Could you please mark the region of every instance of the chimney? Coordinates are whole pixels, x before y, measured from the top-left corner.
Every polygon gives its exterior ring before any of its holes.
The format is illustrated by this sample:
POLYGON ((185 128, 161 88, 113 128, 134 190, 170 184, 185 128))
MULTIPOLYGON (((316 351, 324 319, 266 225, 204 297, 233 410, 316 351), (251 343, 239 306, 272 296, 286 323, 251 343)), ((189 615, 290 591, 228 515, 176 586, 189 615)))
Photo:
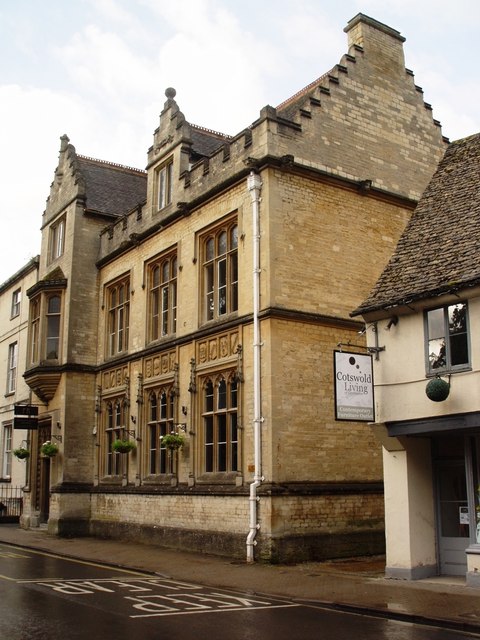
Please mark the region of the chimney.
POLYGON ((405 69, 405 63, 403 45, 405 38, 396 30, 380 22, 361 13, 352 18, 348 23, 344 30, 348 35, 349 54, 355 55, 353 50, 356 45, 362 47, 371 64, 379 68, 390 72, 395 71, 403 73, 405 69))

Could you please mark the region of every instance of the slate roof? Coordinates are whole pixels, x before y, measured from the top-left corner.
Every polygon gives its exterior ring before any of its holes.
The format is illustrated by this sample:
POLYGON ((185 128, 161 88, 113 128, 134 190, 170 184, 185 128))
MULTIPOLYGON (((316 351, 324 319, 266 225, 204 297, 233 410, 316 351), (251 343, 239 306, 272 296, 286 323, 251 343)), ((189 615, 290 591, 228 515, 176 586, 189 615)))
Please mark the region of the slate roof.
POLYGON ((231 140, 231 136, 230 136, 195 125, 190 124, 193 147, 194 153, 203 156, 209 156, 219 148, 231 140))
POLYGON ((480 133, 451 143, 418 204, 400 240, 392 257, 368 297, 351 315, 358 315, 389 308, 463 289, 480 284, 479 242, 480 238, 480 133))
POLYGON ((137 205, 146 201, 147 187, 147 173, 140 170, 77 155, 78 166, 85 181, 86 193, 86 210, 117 216, 125 215, 137 205))

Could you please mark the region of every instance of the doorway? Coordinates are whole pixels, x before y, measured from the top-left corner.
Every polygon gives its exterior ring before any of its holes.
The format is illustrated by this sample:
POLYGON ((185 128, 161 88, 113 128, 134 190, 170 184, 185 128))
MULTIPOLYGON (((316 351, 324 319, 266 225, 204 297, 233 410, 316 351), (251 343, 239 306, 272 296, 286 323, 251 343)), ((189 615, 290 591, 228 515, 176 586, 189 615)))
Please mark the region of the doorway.
POLYGON ((470 543, 470 520, 468 504, 465 463, 463 456, 461 460, 438 460, 436 465, 437 475, 437 497, 439 554, 440 574, 445 575, 466 575, 467 569, 466 550, 470 543))
POLYGON ((50 493, 50 468, 51 462, 50 458, 41 456, 40 452, 40 448, 43 443, 51 439, 51 421, 39 423, 38 432, 38 449, 36 463, 35 492, 35 509, 39 516, 39 523, 43 524, 48 522, 49 515, 50 493))
POLYGON ((467 560, 466 551, 470 544, 480 544, 480 436, 477 429, 468 433, 452 436, 438 436, 433 441, 433 455, 436 485, 438 559, 440 575, 467 575, 467 560))

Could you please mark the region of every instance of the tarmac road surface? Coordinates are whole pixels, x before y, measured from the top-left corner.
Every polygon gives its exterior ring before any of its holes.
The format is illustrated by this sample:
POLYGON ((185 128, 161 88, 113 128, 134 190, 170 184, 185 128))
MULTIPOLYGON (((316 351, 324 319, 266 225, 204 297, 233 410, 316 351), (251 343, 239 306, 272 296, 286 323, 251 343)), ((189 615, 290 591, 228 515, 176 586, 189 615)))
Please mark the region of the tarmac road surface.
POLYGON ((307 603, 276 597, 216 588, 91 562, 57 556, 50 553, 0 543, 0 637, 10 640, 125 640, 139 637, 143 640, 258 640, 368 640, 448 640, 479 637, 452 630, 332 610, 312 602, 307 603))

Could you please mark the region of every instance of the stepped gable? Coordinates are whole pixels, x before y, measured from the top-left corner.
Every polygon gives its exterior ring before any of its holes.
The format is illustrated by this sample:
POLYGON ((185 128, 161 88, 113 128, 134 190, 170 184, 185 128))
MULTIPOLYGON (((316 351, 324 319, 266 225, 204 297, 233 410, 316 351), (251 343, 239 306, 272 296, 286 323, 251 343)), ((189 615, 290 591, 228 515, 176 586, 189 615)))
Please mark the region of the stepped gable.
POLYGON ((357 315, 377 311, 460 290, 480 284, 480 264, 477 259, 480 230, 480 133, 451 143, 447 150, 417 207, 398 244, 395 252, 369 296, 351 315, 357 315))
POLYGON ((91 212, 121 216, 126 214, 132 209, 146 200, 147 184, 147 173, 140 170, 83 156, 77 155, 78 167, 85 180, 86 211, 91 212))
POLYGON ((325 93, 329 93, 328 86, 328 79, 333 76, 334 68, 331 71, 324 74, 312 82, 276 107, 277 115, 288 120, 294 120, 300 109, 305 105, 309 105, 313 102, 319 102, 315 96, 319 94, 318 90, 325 93))

